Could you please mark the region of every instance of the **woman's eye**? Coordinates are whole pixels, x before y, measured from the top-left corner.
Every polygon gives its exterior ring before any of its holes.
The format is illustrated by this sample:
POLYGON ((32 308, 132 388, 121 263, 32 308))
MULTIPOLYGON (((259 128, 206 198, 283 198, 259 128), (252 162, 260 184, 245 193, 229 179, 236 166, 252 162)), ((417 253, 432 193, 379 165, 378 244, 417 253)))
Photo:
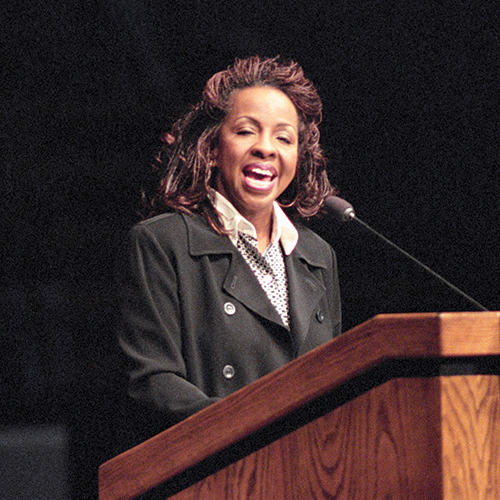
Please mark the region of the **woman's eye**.
POLYGON ((244 130, 239 130, 237 133, 237 135, 249 135, 253 132, 251 130, 243 129, 244 130))
POLYGON ((291 144, 291 142, 292 142, 290 138, 284 136, 280 136, 279 138, 278 136, 278 140, 287 144, 291 144))

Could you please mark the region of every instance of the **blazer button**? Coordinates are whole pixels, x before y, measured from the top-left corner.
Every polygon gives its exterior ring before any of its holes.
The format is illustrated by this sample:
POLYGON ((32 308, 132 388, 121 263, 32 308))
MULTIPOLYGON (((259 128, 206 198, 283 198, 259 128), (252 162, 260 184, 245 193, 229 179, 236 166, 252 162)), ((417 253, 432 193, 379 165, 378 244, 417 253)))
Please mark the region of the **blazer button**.
POLYGON ((236 311, 236 308, 234 304, 230 302, 226 302, 224 305, 224 310, 227 315, 234 315, 236 311))
POLYGON ((318 322, 322 323, 324 320, 324 315, 322 311, 320 310, 319 309, 316 313, 316 317, 318 322))
POLYGON ((235 374, 235 370, 233 366, 229 365, 226 365, 223 369, 223 376, 227 379, 229 380, 233 378, 235 374))

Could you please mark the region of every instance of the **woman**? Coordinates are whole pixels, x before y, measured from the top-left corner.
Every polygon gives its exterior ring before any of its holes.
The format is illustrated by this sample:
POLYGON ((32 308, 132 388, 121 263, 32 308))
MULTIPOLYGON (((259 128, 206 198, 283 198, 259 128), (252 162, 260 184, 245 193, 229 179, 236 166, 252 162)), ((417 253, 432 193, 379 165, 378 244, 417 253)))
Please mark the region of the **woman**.
POLYGON ((281 207, 295 220, 319 213, 325 198, 334 191, 327 178, 324 159, 320 150, 318 124, 321 118, 321 102, 315 89, 297 64, 253 57, 245 60, 237 60, 233 66, 215 75, 207 82, 202 101, 173 126, 172 133, 165 136, 165 147, 158 157, 159 166, 164 169, 159 189, 152 203, 156 215, 136 225, 130 233, 130 264, 123 281, 123 319, 119 342, 128 362, 130 396, 158 412, 165 427, 177 422, 325 342, 340 333, 340 303, 335 255, 329 245, 308 229, 290 220, 281 207))

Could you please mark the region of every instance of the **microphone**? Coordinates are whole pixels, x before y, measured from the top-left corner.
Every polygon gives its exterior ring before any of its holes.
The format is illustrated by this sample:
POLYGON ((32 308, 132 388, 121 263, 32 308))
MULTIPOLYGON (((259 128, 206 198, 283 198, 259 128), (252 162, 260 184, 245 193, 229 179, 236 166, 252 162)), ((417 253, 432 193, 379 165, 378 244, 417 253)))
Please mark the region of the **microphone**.
POLYGON ((327 214, 331 216, 339 222, 347 222, 351 220, 355 221, 367 229, 372 233, 411 260, 455 292, 464 298, 476 308, 483 311, 488 311, 488 309, 464 292, 410 254, 371 227, 356 216, 353 206, 345 200, 339 197, 331 195, 327 197, 324 203, 327 214))

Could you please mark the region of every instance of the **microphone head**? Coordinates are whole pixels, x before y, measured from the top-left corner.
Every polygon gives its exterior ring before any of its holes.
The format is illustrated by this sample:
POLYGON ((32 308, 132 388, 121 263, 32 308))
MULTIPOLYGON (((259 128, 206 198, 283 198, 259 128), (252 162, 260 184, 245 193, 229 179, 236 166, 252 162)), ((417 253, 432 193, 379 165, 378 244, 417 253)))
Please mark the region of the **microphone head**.
POLYGON ((326 198, 324 204, 325 209, 326 207, 327 214, 331 216, 335 219, 340 222, 345 222, 350 220, 356 217, 353 207, 350 203, 340 197, 331 195, 326 198))

